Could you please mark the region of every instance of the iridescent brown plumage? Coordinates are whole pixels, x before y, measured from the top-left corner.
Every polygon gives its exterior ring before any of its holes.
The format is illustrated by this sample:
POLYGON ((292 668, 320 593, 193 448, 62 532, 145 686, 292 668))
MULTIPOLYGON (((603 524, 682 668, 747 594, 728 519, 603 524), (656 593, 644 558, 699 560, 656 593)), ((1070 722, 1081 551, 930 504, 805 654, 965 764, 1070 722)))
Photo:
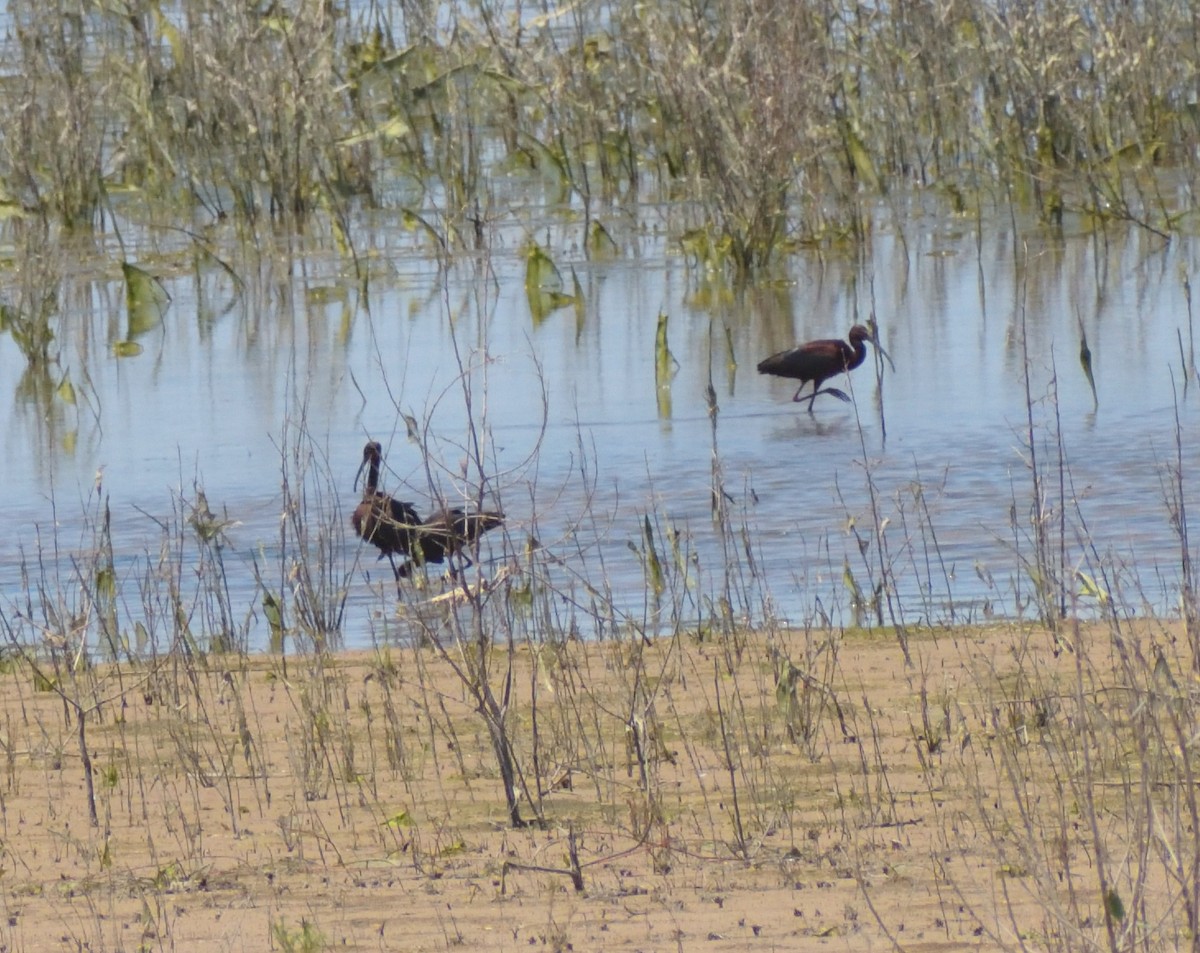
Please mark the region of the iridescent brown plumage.
POLYGON ((380 549, 380 558, 387 557, 398 580, 409 576, 414 565, 450 562, 452 571, 455 556, 460 562, 459 570, 473 564, 464 549, 475 544, 484 533, 503 524, 503 513, 496 511, 469 512, 462 508, 442 508, 425 520, 421 519, 412 503, 399 501, 377 489, 383 449, 378 442, 370 441, 365 445, 355 487, 365 467, 367 474, 362 500, 354 510, 351 520, 356 535, 380 549), (398 553, 407 558, 398 567, 393 557, 398 553))
POLYGON ((355 480, 356 487, 365 467, 368 471, 362 499, 353 512, 351 522, 356 535, 380 550, 380 558, 387 557, 397 578, 406 574, 407 559, 403 567, 398 568, 393 558, 396 552, 406 557, 411 553, 421 519, 411 503, 398 501, 377 489, 383 449, 378 442, 370 441, 364 446, 362 462, 355 480))
POLYGON ((399 572, 400 576, 407 576, 410 564, 440 563, 453 557, 465 560, 458 568, 463 570, 474 563, 463 549, 475 544, 484 533, 502 525, 504 521, 503 513, 496 511, 470 512, 458 507, 438 510, 418 525, 410 553, 412 558, 409 566, 403 566, 399 572))
POLYGON ((849 342, 835 339, 815 340, 765 358, 757 366, 758 372, 799 380, 800 384, 793 398, 796 402, 808 400, 810 415, 816 395, 826 393, 848 402, 849 397, 837 388, 821 389, 821 385, 828 379, 840 373, 851 371, 862 364, 866 356, 865 341, 871 341, 885 358, 891 360, 870 330, 862 325, 854 325, 848 333, 849 342), (809 381, 813 386, 812 393, 802 398, 800 393, 809 381))

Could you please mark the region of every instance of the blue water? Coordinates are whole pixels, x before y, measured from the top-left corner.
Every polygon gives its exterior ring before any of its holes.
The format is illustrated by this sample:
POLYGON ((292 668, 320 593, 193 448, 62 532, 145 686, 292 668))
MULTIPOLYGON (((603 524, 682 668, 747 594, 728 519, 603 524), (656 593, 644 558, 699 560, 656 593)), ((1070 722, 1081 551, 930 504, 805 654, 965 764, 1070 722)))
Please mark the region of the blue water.
MULTIPOLYGON (((715 445, 738 545, 736 614, 755 624, 771 615, 795 623, 853 621, 845 566, 863 590, 889 573, 896 618, 929 623, 1036 614, 1022 560, 1032 558, 1033 476, 1029 465, 1026 369, 1051 550, 1059 560, 1060 515, 1065 505, 1067 574, 1108 572, 1132 611, 1176 611, 1180 550, 1165 503, 1180 421, 1186 501, 1195 509, 1197 384, 1185 384, 1180 349, 1191 341, 1184 277, 1197 273, 1197 243, 1182 237, 1168 245, 1139 231, 1058 235, 1027 226, 1016 242, 1006 224, 915 216, 898 227, 883 216, 864 260, 801 254, 750 292, 709 285, 659 238, 629 238, 620 259, 592 264, 576 253, 557 251, 559 267, 575 269, 586 299, 582 314, 563 308, 534 325, 524 293, 524 259, 517 243, 495 249, 487 265, 465 260, 441 271, 406 234, 373 234, 368 297, 338 260, 248 271, 241 295, 219 269, 163 280, 172 300, 160 326, 140 336, 141 355, 118 359, 110 344, 124 335, 122 284, 65 274, 59 364, 76 388, 76 406, 19 399, 23 360, 8 336, 0 336, 0 440, 5 534, 0 537, 0 596, 10 608, 24 599, 20 570, 57 539, 59 584, 70 591, 69 555, 91 550, 99 498, 110 507, 121 597, 132 620, 164 541, 160 524, 179 525, 202 487, 212 511, 230 520, 225 551, 230 603, 255 648, 266 644, 254 568, 275 589, 293 584, 281 538, 284 463, 297 445, 313 462, 307 499, 311 525, 333 527, 338 578, 346 579, 345 644, 369 645, 394 608, 396 589, 348 530, 355 471, 367 437, 385 444, 385 488, 428 509, 434 497, 501 505, 510 519, 483 547, 487 574, 523 554, 532 535, 555 560, 554 579, 569 604, 591 587, 611 594, 617 617, 654 622, 641 561, 643 521, 652 516, 659 553, 670 562, 666 530, 677 530, 690 570, 679 614, 704 616, 728 589, 729 567, 711 518, 714 441, 704 393, 711 378, 718 405, 715 445), (838 336, 873 314, 894 364, 876 391, 874 358, 838 385, 856 401, 817 400, 814 417, 790 401, 794 384, 754 373, 760 357, 809 338, 838 336), (664 312, 675 370, 664 389, 655 381, 655 331, 664 312), (1099 407, 1079 364, 1081 326, 1091 348, 1099 407), (872 488, 888 551, 881 563, 870 505, 872 488), (408 438, 404 415, 418 423, 429 454, 408 438), (741 528, 747 529, 757 575, 747 576, 741 528), (1060 435, 1066 494, 1059 498, 1060 435)), ((581 630, 603 628, 585 613, 571 619, 581 630)), ((418 602, 441 590, 436 584, 403 598, 418 602)), ((191 537, 183 561, 193 566, 198 547, 191 537)))

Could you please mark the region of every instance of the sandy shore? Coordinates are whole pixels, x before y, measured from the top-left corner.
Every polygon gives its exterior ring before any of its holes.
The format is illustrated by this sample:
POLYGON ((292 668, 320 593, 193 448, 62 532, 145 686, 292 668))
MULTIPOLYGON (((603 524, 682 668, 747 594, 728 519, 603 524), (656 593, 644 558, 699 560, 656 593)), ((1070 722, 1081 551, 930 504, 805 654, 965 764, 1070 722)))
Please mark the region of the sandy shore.
MULTIPOLYGON (((771 631, 712 641, 686 634, 656 642, 544 645, 478 655, 472 646, 398 647, 356 654, 244 658, 171 656, 152 665, 97 666, 71 674, 11 659, 3 672, 1 947, 11 950, 439 950, 457 946, 490 950, 991 949, 1023 941, 1035 948, 1104 932, 1091 813, 1104 817, 1114 856, 1136 831, 1125 818, 1129 787, 1109 751, 1097 750, 1086 783, 1098 803, 1080 801, 1081 712, 1128 707, 1103 693, 1119 687, 1122 661, 1104 629, 1066 632, 1078 651, 1053 652, 1054 638, 1033 626, 910 633, 910 664, 892 634, 771 631), (526 828, 511 827, 492 743, 472 692, 482 678, 503 704, 526 828)), ((1147 660, 1180 633, 1149 622, 1125 636, 1147 660)))

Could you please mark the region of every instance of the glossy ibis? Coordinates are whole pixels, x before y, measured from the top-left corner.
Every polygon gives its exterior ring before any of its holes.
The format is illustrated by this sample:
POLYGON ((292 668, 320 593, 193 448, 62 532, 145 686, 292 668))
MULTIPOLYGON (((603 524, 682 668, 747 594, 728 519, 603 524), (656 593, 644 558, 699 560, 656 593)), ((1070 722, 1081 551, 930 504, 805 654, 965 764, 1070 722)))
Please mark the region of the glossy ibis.
POLYGON ((804 400, 809 402, 809 413, 813 413, 813 403, 817 394, 826 393, 848 402, 850 398, 838 388, 821 389, 821 385, 828 379, 840 373, 851 371, 862 364, 866 356, 865 342, 870 341, 891 364, 891 358, 879 343, 876 335, 863 325, 854 325, 848 333, 849 343, 835 339, 815 340, 765 358, 756 366, 760 373, 795 379, 801 382, 793 398, 797 402, 804 400), (799 393, 809 381, 813 386, 812 393, 802 398, 799 393))
POLYGON ((407 558, 412 551, 421 519, 411 503, 398 501, 378 489, 379 472, 382 458, 382 448, 378 442, 370 441, 364 447, 362 461, 355 479, 356 488, 364 468, 368 469, 362 499, 353 512, 351 522, 356 535, 380 550, 380 558, 387 557, 397 578, 408 573, 405 567, 397 567, 393 557, 397 552, 407 558))
POLYGON ((463 549, 469 546, 473 546, 484 533, 502 525, 504 521, 503 513, 496 511, 468 512, 460 507, 440 509, 417 526, 410 553, 411 560, 398 571, 399 576, 407 576, 413 564, 436 563, 451 561, 451 572, 469 567, 474 563, 463 549), (456 556, 465 561, 456 570, 451 559, 456 556))
POLYGON ((414 564, 442 563, 457 557, 466 562, 458 568, 465 568, 473 564, 463 548, 473 545, 486 532, 503 524, 504 514, 493 511, 469 512, 461 508, 443 508, 423 521, 412 503, 398 501, 377 489, 383 449, 378 442, 370 441, 364 447, 362 460, 355 481, 356 488, 365 468, 367 473, 362 499, 352 514, 351 521, 356 535, 380 549, 380 558, 387 557, 397 579, 408 577, 414 564), (405 557, 405 561, 397 567, 394 557, 397 553, 405 557))

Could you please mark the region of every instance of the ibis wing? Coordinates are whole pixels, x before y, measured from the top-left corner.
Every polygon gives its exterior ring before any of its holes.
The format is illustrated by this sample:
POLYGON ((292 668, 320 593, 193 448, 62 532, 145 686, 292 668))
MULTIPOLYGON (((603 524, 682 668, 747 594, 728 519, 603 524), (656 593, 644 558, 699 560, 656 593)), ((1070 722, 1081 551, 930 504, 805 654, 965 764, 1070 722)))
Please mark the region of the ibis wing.
POLYGON ((420 543, 427 561, 440 562, 445 553, 459 551, 465 543, 472 543, 484 533, 503 524, 503 514, 496 512, 468 512, 461 508, 456 507, 437 511, 418 527, 420 543))
POLYGON ((836 340, 817 340, 773 355, 762 360, 757 366, 758 372, 805 381, 829 377, 845 369, 846 361, 843 342, 836 340))

